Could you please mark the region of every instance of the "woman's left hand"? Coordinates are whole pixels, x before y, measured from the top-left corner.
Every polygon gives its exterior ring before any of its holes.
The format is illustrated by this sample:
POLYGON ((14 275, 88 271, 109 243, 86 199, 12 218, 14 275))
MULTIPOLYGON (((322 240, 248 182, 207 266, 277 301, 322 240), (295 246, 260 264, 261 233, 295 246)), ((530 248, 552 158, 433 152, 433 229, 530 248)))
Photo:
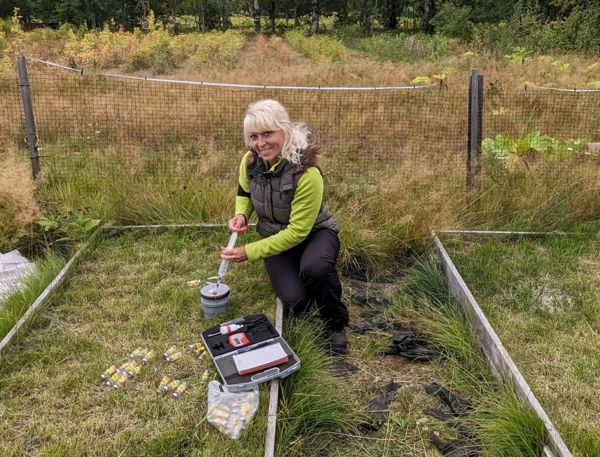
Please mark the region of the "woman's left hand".
POLYGON ((241 246, 228 249, 228 248, 221 246, 221 258, 224 259, 236 262, 242 262, 248 260, 246 253, 245 247, 241 246))

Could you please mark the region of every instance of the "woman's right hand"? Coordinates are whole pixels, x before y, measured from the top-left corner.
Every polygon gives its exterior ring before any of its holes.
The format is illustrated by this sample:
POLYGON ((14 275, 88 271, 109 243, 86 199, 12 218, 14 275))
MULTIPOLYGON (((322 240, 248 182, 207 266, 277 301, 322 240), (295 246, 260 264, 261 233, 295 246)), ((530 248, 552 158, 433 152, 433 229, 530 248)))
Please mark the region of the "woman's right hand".
POLYGON ((238 214, 231 219, 229 220, 228 225, 229 230, 233 232, 245 232, 247 228, 247 224, 246 217, 242 214, 238 214))

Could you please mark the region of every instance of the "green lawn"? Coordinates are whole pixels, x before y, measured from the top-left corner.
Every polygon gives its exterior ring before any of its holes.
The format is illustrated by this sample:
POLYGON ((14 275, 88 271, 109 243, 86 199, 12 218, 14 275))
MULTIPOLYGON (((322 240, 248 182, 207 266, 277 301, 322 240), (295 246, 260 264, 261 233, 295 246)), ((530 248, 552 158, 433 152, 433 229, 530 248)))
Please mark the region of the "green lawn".
MULTIPOLYGON (((186 281, 214 275, 219 265, 218 247, 228 239, 226 231, 179 230, 175 232, 131 232, 101 240, 72 273, 64 287, 36 315, 34 321, 0 357, 0 451, 1 456, 39 455, 44 456, 114 455, 135 456, 263 456, 266 427, 267 388, 261 386, 260 409, 241 439, 232 442, 203 420, 206 413, 206 387, 201 381, 206 369, 213 380, 219 378, 210 361, 198 361, 189 353, 170 365, 158 357, 119 390, 104 386, 98 375, 111 365, 123 363, 131 351, 140 346, 154 349, 160 354, 173 344, 183 347, 198 340, 201 331, 222 320, 246 314, 264 313, 274 320, 275 299, 261 263, 231 264, 226 280, 232 288, 230 311, 224 316, 203 321, 196 291, 186 288, 186 281), (185 380, 191 388, 181 398, 161 397, 155 391, 163 375, 185 380)), ((440 430, 447 439, 457 435, 443 423, 423 413, 424 408, 439 406, 439 401, 426 394, 423 387, 435 381, 472 400, 485 420, 496 420, 489 404, 506 405, 506 395, 492 383, 468 330, 448 304, 434 309, 424 304, 429 298, 405 290, 409 280, 389 276, 386 282, 343 278, 345 298, 355 323, 365 311, 374 312, 379 322, 414 322, 447 347, 445 359, 431 363, 412 363, 398 357, 381 354, 389 347, 394 327, 349 334, 351 350, 347 360, 359 367, 357 373, 334 377, 331 366, 337 361, 325 355, 314 319, 286 322, 285 337, 303 362, 299 371, 283 381, 278 418, 277 456, 302 456, 329 455, 342 456, 437 456, 428 436, 432 430, 440 430), (379 431, 363 435, 355 428, 358 421, 371 421, 367 406, 379 389, 392 380, 402 384, 379 431), (390 306, 381 308, 353 303, 351 297, 360 293, 390 299, 390 306)), ((421 284, 441 284, 440 271, 431 271, 433 279, 421 284)), ((519 405, 508 406, 510 418, 521 412, 519 405)), ((525 423, 536 423, 527 417, 525 423)))
POLYGON ((522 238, 509 241, 487 240, 469 241, 453 238, 444 241, 454 262, 529 384, 570 448, 578 456, 600 456, 600 404, 598 400, 600 360, 600 284, 599 235, 593 234, 578 236, 557 236, 535 239, 522 238))

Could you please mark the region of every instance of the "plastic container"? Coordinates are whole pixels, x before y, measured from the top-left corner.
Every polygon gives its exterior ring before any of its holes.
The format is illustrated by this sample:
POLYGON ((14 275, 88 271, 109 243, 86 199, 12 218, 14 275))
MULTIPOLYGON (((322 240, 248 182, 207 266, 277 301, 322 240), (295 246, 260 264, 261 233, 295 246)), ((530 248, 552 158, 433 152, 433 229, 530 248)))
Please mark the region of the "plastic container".
MULTIPOLYGON (((277 378, 284 378, 300 368, 300 360, 284 339, 279 334, 264 314, 258 314, 235 319, 207 329, 201 335, 204 345, 207 349, 224 384, 230 392, 240 392, 250 390, 259 384, 277 378), (287 362, 279 366, 267 368, 262 371, 241 375, 237 371, 233 356, 242 350, 247 351, 255 348, 277 343, 281 345, 288 358, 287 362), (228 342, 228 335, 221 334, 220 329, 223 325, 243 322, 248 328, 246 334, 251 342, 242 349, 237 348, 228 342)), ((204 381, 204 374, 201 380, 204 381)))
POLYGON ((205 319, 209 319, 216 315, 226 312, 229 308, 230 296, 230 287, 223 283, 217 284, 209 283, 200 290, 200 301, 202 305, 203 313, 205 319))

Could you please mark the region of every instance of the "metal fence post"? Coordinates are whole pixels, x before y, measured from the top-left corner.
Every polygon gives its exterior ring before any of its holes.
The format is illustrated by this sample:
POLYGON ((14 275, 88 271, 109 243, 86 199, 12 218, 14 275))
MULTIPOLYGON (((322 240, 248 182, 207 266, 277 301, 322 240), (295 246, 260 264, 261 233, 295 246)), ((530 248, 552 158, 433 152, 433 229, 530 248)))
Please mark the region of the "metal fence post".
POLYGON ((21 55, 17 59, 18 74, 20 91, 24 110, 26 133, 26 140, 29 151, 32 168, 33 179, 35 179, 39 176, 40 170, 37 135, 35 121, 32 104, 25 57, 21 55))
POLYGON ((469 92, 468 127, 468 143, 467 166, 467 191, 479 191, 481 182, 480 178, 481 170, 480 156, 481 152, 482 134, 483 89, 483 75, 480 75, 478 69, 472 69, 470 77, 469 92))

